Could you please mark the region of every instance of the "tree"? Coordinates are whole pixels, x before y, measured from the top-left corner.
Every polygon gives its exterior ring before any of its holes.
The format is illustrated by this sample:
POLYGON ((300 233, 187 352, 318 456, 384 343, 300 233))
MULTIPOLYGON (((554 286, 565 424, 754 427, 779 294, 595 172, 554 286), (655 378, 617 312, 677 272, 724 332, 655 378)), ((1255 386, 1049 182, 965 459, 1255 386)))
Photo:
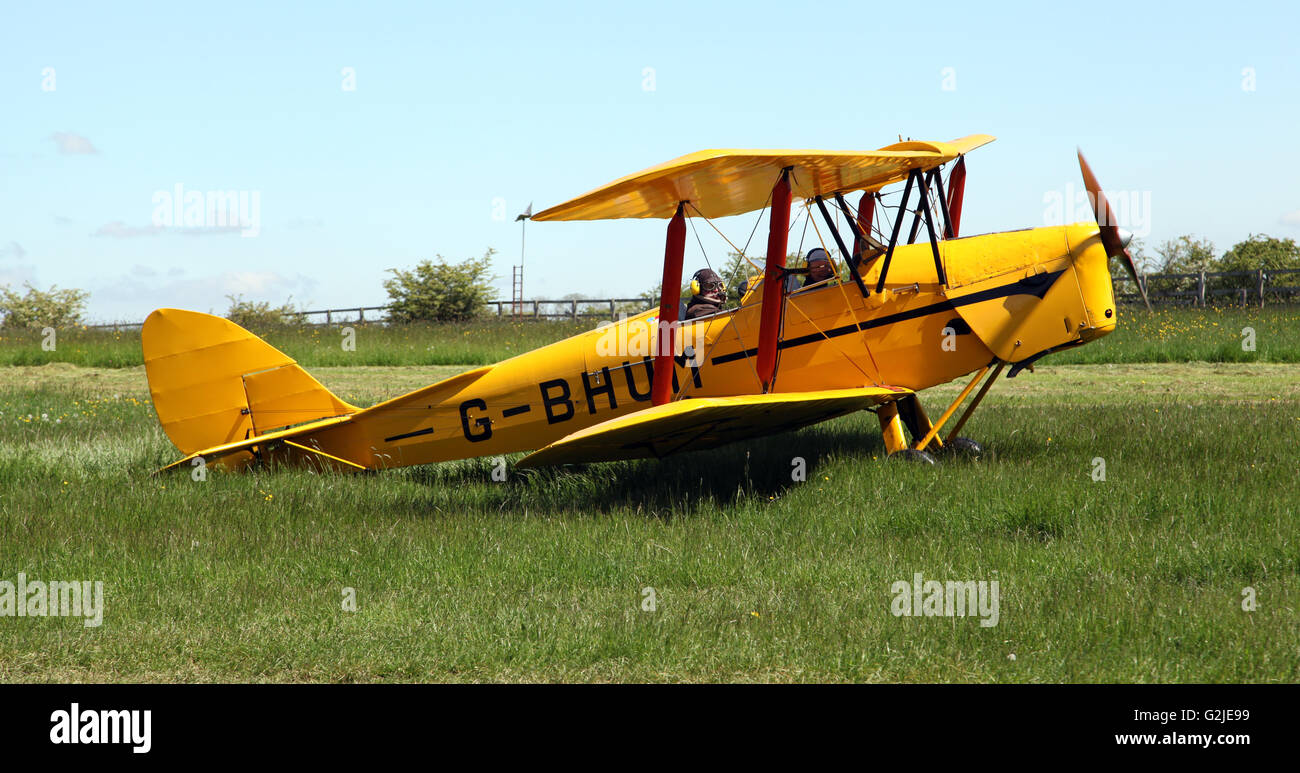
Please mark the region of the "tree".
POLYGON ((227 295, 230 305, 225 315, 227 319, 248 330, 259 331, 302 323, 302 316, 293 305, 291 296, 282 306, 274 307, 267 301, 256 302, 243 300, 241 295, 227 295))
POLYGON ((54 285, 47 291, 38 290, 29 283, 24 283, 28 293, 20 295, 6 286, 0 288, 0 312, 5 316, 0 326, 6 329, 51 327, 56 328, 67 328, 81 323, 89 293, 79 289, 68 289, 60 290, 54 285))
POLYGON ((496 251, 489 247, 481 258, 470 258, 458 264, 450 264, 440 255, 436 256, 436 263, 427 259, 420 262, 411 270, 388 269, 394 276, 382 283, 391 301, 389 316, 394 322, 436 321, 440 322, 468 320, 483 313, 485 307, 496 292, 490 283, 496 278, 491 274, 491 259, 496 251))
POLYGON ((1159 273, 1191 273, 1216 270, 1216 261, 1217 253, 1214 243, 1207 239, 1197 239, 1190 235, 1183 235, 1173 240, 1167 240, 1155 249, 1159 259, 1159 273))
MULTIPOLYGON (((1162 274, 1177 273, 1195 274, 1203 271, 1210 272, 1218 270, 1216 246, 1209 239, 1198 239, 1190 235, 1183 235, 1174 239, 1163 242, 1155 250, 1157 255, 1156 264, 1157 272, 1162 274)), ((1161 280, 1159 287, 1151 287, 1150 290, 1183 291, 1194 289, 1198 279, 1186 277, 1185 278, 1161 280)))
POLYGON ((1300 246, 1292 239, 1282 239, 1270 237, 1264 234, 1251 234, 1247 240, 1237 243, 1222 256, 1218 270, 1225 271, 1245 271, 1293 269, 1300 269, 1300 246))

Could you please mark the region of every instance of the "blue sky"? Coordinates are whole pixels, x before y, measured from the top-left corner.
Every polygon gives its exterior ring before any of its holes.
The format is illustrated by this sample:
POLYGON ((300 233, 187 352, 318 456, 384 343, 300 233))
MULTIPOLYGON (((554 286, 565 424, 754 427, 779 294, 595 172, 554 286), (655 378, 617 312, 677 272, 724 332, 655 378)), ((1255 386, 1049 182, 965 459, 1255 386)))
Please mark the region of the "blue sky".
MULTIPOLYGON (((1253 231, 1300 238, 1300 56, 1296 49, 1300 13, 1294 4, 924 4, 732 4, 393 4, 389 3, 9 4, 0 27, 0 282, 88 288, 91 318, 136 321, 159 305, 223 311, 227 294, 320 307, 380 304, 384 271, 439 254, 456 261, 493 247, 503 297, 520 254, 517 215, 531 200, 540 210, 625 174, 710 146, 873 149, 905 137, 944 140, 979 132, 999 139, 970 156, 963 233, 1044 225, 1046 194, 1080 187, 1074 149, 1081 145, 1106 189, 1150 195, 1149 245, 1187 232, 1210 238, 1223 250, 1253 231), (155 194, 185 189, 257 192, 260 227, 256 237, 218 229, 155 229, 155 194), (354 90, 344 89, 344 67, 355 71, 354 90)), ((658 281, 663 242, 661 220, 535 224, 528 226, 528 297, 635 295, 658 281)), ((746 238, 754 221, 742 217, 717 222, 734 240, 746 238)), ((709 260, 723 259, 726 245, 703 233, 709 260)), ((705 261, 691 239, 687 269, 705 261)))

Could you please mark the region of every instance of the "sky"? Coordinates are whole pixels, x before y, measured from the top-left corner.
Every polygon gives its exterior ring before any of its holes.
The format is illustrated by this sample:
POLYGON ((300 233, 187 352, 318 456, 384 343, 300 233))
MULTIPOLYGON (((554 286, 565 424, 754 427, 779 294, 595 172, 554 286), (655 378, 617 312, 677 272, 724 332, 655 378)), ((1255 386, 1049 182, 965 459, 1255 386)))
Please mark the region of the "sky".
MULTIPOLYGON (((983 132, 999 139, 969 156, 962 235, 1045 225, 1062 216, 1058 203, 1082 188, 1074 150, 1081 148, 1106 189, 1130 206, 1131 227, 1149 247, 1185 233, 1212 240, 1222 251, 1253 233, 1300 238, 1300 7, 1293 3, 876 4, 852 3, 434 3, 6 4, 0 33, 0 284, 88 289, 88 317, 95 321, 138 321, 158 306, 223 311, 229 295, 316 308, 383 304, 385 271, 439 256, 456 262, 492 249, 499 297, 509 298, 511 267, 521 262, 519 213, 531 202, 538 211, 628 174, 705 147, 873 149, 907 138, 941 141, 983 132), (174 216, 179 192, 232 192, 247 213, 242 225, 174 216)), ((659 282, 665 221, 536 222, 527 225, 525 297, 633 297, 659 282)), ((686 270, 725 260, 727 245, 698 222, 703 249, 689 237, 686 270)), ((714 221, 734 241, 741 244, 756 222, 753 215, 714 221)))

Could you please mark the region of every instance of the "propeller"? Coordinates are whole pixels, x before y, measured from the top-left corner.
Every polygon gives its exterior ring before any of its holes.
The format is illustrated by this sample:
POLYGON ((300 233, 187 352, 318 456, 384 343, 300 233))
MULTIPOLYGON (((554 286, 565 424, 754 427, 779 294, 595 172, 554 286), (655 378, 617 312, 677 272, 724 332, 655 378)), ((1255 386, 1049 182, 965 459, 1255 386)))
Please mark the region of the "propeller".
POLYGON ((1114 211, 1105 197, 1097 180, 1080 149, 1078 158, 1083 178, 1100 232, 1100 238, 1109 258, 1122 257, 1121 262, 1137 286, 1148 311, 1152 309, 1144 285, 1139 279, 1138 271, 1127 246, 1132 238, 1132 234, 1118 227, 1114 211))

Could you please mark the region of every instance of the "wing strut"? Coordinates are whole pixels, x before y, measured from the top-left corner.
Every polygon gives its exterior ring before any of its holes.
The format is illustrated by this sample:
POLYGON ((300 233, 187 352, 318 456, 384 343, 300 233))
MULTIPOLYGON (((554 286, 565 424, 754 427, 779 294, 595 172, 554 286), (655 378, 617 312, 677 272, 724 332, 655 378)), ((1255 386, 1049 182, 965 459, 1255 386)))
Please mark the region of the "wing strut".
POLYGON ((904 218, 907 212, 907 206, 913 183, 919 175, 914 169, 908 177, 899 206, 888 247, 877 283, 876 290, 877 294, 883 292, 892 257, 899 238, 904 218))
POLYGON ((675 374, 674 352, 675 346, 674 335, 678 325, 686 229, 684 211, 684 202, 679 202, 676 212, 670 221, 667 231, 661 286, 661 300, 656 339, 657 345, 652 386, 652 405, 663 405, 672 399, 672 381, 675 374))
POLYGON ((934 225, 932 213, 928 195, 928 183, 920 172, 915 172, 919 182, 920 213, 923 217, 929 239, 938 280, 940 285, 947 285, 946 276, 938 248, 936 232, 934 225))
POLYGON ((948 204, 944 191, 941 175, 939 173, 939 168, 936 168, 930 172, 930 179, 934 185, 938 204, 938 209, 942 215, 944 228, 944 239, 951 239, 955 237, 948 204))
POLYGON ((948 209, 949 209, 952 237, 956 239, 959 235, 959 231, 966 174, 964 155, 959 157, 956 165, 949 176, 948 209))
POLYGON ((757 370, 764 394, 772 390, 776 369, 777 345, 781 330, 781 322, 785 293, 785 266, 791 197, 791 189, 789 177, 792 167, 785 167, 772 191, 767 254, 765 269, 757 358, 757 370))
MULTIPOLYGON (((815 197, 815 201, 832 234, 841 255, 844 256, 852 278, 858 286, 863 296, 868 295, 868 291, 858 271, 858 264, 860 260, 860 254, 849 252, 820 195, 815 197)), ((855 244, 861 243, 855 223, 850 217, 849 224, 855 235, 855 244)), ((843 199, 837 193, 837 198, 843 199)))

